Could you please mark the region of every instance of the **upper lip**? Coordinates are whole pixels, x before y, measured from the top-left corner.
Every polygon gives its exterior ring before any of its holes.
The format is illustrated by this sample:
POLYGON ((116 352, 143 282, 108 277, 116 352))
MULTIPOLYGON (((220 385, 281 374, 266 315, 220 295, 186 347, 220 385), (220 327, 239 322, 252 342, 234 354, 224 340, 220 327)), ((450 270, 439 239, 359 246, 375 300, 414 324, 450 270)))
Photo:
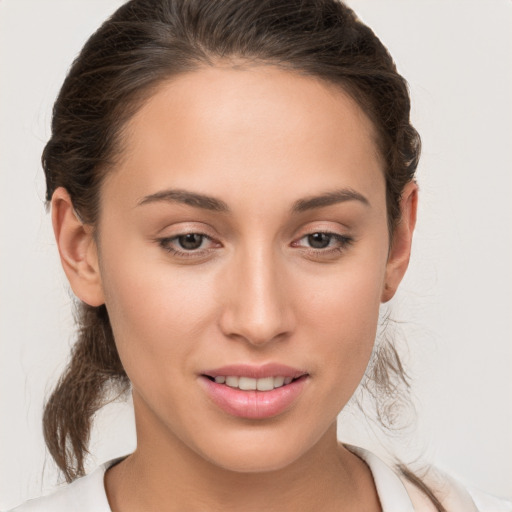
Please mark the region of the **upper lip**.
POLYGON ((275 377, 279 376, 284 377, 290 377, 294 379, 307 374, 306 371, 277 363, 268 363, 263 365, 237 364, 228 365, 213 369, 210 369, 200 373, 202 374, 214 378, 218 376, 234 376, 256 378, 275 377))

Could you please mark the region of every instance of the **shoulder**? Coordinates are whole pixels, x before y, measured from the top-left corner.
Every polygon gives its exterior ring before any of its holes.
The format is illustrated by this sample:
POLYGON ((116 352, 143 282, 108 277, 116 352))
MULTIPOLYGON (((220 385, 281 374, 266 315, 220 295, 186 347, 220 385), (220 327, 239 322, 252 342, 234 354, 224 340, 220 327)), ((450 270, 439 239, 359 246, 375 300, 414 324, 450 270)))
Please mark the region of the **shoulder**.
POLYGON ((88 475, 77 480, 63 488, 47 496, 30 500, 10 511, 11 512, 68 512, 76 509, 77 504, 80 504, 80 512, 111 512, 106 495, 104 484, 104 476, 106 469, 112 465, 115 461, 111 461, 102 465, 88 475))
POLYGON ((387 464, 374 454, 362 448, 346 445, 344 446, 365 461, 371 471, 382 507, 383 512, 439 512, 438 508, 421 487, 426 487, 445 510, 451 512, 512 512, 512 502, 498 498, 464 486, 457 480, 444 472, 431 468, 426 474, 416 477, 412 473, 408 476, 404 476, 398 468, 387 464))
MULTIPOLYGON (((437 469, 431 469, 425 477, 423 481, 432 491, 435 496, 446 510, 450 512, 512 512, 512 501, 505 500, 466 486, 450 475, 437 469)), ((420 489, 412 482, 401 474, 400 477, 414 505, 414 510, 429 512, 435 512, 438 510, 427 497, 424 492, 420 489)))

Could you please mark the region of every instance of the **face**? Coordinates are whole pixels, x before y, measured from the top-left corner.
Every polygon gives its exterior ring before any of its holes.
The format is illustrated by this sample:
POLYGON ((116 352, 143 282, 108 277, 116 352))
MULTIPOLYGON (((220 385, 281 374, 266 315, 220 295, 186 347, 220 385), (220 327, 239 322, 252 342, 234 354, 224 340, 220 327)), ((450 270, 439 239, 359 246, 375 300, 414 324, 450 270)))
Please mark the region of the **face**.
POLYGON ((123 365, 132 383, 140 445, 155 438, 162 446, 171 442, 218 466, 239 471, 262 471, 282 468, 316 446, 332 430, 337 416, 360 382, 372 352, 380 303, 383 298, 390 263, 383 167, 376 149, 372 124, 357 105, 338 88, 313 79, 267 66, 244 69, 210 68, 189 73, 161 86, 130 121, 125 131, 123 159, 103 183, 97 238, 100 284, 123 365))

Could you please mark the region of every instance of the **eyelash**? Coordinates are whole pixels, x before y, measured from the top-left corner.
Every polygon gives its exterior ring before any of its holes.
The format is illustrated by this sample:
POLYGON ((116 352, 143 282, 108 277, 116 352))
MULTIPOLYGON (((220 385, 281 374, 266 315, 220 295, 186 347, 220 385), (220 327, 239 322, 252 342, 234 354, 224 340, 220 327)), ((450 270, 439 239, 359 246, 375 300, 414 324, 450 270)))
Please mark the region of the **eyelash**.
MULTIPOLYGON (((354 242, 353 238, 336 233, 325 231, 314 231, 303 236, 295 242, 291 242, 293 247, 301 248, 298 242, 314 235, 324 235, 330 237, 336 241, 338 245, 334 247, 320 248, 302 248, 307 254, 315 256, 323 256, 339 254, 343 252, 354 242)), ((156 240, 160 246, 167 252, 179 258, 198 258, 207 256, 214 248, 186 250, 175 249, 171 244, 180 238, 189 235, 194 235, 202 237, 201 244, 206 240, 213 241, 211 237, 203 233, 197 232, 189 232, 169 237, 161 238, 156 240)))

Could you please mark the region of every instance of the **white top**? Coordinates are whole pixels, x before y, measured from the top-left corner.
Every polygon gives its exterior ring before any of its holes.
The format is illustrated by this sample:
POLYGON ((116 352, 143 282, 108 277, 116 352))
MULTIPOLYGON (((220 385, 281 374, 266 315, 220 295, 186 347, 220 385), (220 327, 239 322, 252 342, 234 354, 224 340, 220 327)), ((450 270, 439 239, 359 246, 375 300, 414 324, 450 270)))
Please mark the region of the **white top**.
MULTIPOLYGON (((108 502, 104 485, 104 476, 107 469, 121 459, 115 459, 100 466, 94 472, 47 496, 29 501, 10 512, 68 512, 72 511, 89 512, 112 512, 108 502), (80 504, 79 510, 76 504, 80 504)), ((373 453, 361 448, 349 446, 348 448, 366 462, 372 473, 382 508, 382 512, 436 512, 435 506, 412 484, 400 476, 373 453)), ((512 512, 512 501, 503 500, 480 492, 464 488, 460 483, 444 474, 437 473, 434 485, 427 477, 427 484, 437 490, 438 497, 449 512, 512 512)))

